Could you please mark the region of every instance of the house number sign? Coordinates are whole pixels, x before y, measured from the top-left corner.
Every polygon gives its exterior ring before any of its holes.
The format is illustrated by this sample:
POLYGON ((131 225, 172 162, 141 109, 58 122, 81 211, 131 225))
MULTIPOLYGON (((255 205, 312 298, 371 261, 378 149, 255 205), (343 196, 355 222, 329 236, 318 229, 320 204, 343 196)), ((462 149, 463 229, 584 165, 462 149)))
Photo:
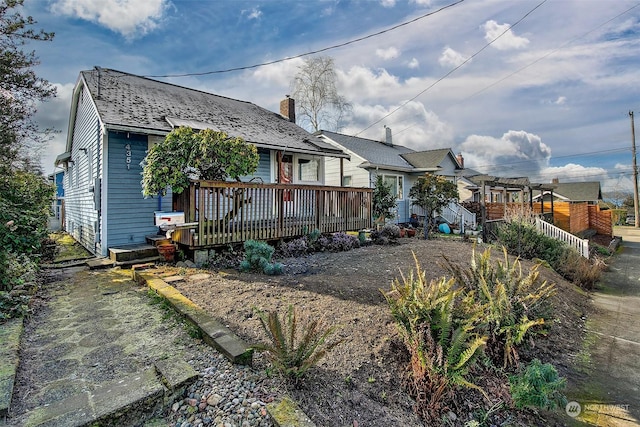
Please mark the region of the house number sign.
POLYGON ((127 170, 130 170, 131 160, 132 153, 131 150, 131 146, 130 144, 126 144, 125 147, 126 162, 126 166, 127 170))

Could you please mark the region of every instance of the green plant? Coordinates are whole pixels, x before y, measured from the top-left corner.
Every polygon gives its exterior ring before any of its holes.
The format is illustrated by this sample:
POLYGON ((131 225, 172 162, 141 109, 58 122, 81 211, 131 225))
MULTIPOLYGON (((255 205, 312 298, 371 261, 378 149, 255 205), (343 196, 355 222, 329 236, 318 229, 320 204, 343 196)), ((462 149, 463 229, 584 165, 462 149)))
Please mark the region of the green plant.
POLYGON ((425 225, 425 238, 428 238, 428 231, 434 219, 434 215, 451 202, 457 200, 459 196, 457 185, 453 182, 441 176, 428 173, 419 178, 409 191, 409 198, 412 199, 412 204, 421 207, 426 212, 425 225))
POLYGON ((539 275, 538 266, 534 266, 528 273, 524 275, 519 259, 510 262, 506 249, 503 247, 504 260, 491 263, 491 249, 486 249, 482 254, 477 255, 474 248, 470 267, 466 270, 452 263, 445 257, 445 266, 458 285, 466 290, 479 304, 484 314, 483 327, 489 336, 488 353, 495 360, 501 358, 504 367, 517 363, 518 357, 517 348, 528 335, 545 332, 537 327, 544 324, 550 308, 549 299, 555 292, 555 286, 542 280, 539 275))
POLYGON ((240 271, 246 271, 259 269, 268 275, 277 275, 282 273, 282 265, 278 263, 272 263, 271 261, 275 248, 262 241, 249 240, 244 243, 245 255, 245 259, 240 264, 240 271))
POLYGON ((253 347, 257 350, 267 352, 272 364, 283 376, 297 380, 302 376, 331 350, 343 341, 341 340, 327 342, 328 337, 335 332, 337 326, 326 327, 319 319, 309 319, 301 325, 299 331, 298 317, 293 305, 289 305, 287 313, 281 321, 277 312, 273 311, 266 313, 254 308, 260 320, 261 324, 269 339, 270 344, 261 344, 253 347))
POLYGON ((428 282, 425 274, 416 259, 416 269, 410 273, 408 277, 402 276, 401 280, 395 280, 389 292, 384 293, 392 314, 403 336, 411 357, 409 391, 416 401, 417 412, 426 420, 437 420, 444 407, 442 402, 459 386, 476 389, 484 394, 483 390, 469 379, 470 371, 475 365, 488 339, 477 326, 481 323, 482 314, 473 300, 463 293, 463 289, 454 289, 455 281, 443 278, 428 282))
POLYGON ((567 404, 566 397, 561 393, 566 384, 566 379, 558 376, 556 369, 549 363, 542 364, 538 359, 533 359, 522 372, 509 378, 511 394, 516 407, 520 408, 527 407, 534 408, 553 409, 557 407, 563 407, 567 404))
POLYGON ((540 233, 532 223, 530 218, 519 216, 510 216, 504 224, 497 229, 498 241, 506 248, 509 253, 528 259, 538 258, 548 262, 553 269, 565 278, 586 289, 591 289, 600 277, 601 271, 601 265, 597 261, 591 261, 583 257, 575 250, 563 242, 540 233))
POLYGON ((384 183, 382 175, 378 175, 376 178, 376 182, 373 190, 372 207, 373 218, 377 221, 384 220, 385 218, 392 219, 394 216, 393 210, 397 205, 397 196, 392 191, 392 186, 384 183))
POLYGON ((189 184, 190 179, 198 179, 222 181, 228 178, 239 180, 240 176, 250 175, 257 169, 259 158, 256 147, 240 138, 229 137, 226 133, 208 129, 196 131, 188 127, 179 127, 168 134, 163 141, 153 146, 143 161, 142 186, 144 196, 165 195, 167 189, 171 188, 174 194, 180 194, 189 184))

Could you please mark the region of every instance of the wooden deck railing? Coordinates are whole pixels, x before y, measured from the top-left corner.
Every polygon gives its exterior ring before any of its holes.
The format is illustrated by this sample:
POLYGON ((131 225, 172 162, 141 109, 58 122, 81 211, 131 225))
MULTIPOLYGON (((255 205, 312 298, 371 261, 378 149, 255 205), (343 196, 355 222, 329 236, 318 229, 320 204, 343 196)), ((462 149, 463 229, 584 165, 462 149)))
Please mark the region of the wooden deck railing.
POLYGON ((184 211, 186 224, 178 227, 171 236, 174 241, 192 248, 205 248, 234 243, 240 243, 250 239, 257 240, 274 240, 282 238, 302 236, 316 229, 323 233, 343 231, 355 231, 371 227, 372 190, 365 188, 353 188, 299 185, 199 181, 193 183, 182 194, 174 196, 174 211, 184 211))

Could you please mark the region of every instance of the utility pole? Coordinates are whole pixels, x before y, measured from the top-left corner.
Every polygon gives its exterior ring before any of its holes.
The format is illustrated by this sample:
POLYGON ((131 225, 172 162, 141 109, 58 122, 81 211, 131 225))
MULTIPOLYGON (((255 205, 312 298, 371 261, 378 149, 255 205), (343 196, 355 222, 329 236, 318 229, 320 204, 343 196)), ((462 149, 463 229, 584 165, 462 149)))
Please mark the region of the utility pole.
POLYGON ((638 182, 638 171, 636 159, 635 129, 634 124, 634 115, 633 111, 629 111, 629 115, 631 119, 632 146, 633 168, 634 194, 634 204, 635 228, 640 228, 639 205, 638 182))

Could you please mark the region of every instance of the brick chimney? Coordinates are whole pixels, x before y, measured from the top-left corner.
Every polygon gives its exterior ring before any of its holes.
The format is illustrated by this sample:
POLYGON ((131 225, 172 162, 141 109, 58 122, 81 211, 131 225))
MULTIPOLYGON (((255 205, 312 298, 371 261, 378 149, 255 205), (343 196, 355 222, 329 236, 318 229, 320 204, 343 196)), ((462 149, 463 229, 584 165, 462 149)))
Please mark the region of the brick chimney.
POLYGON ((461 153, 458 153, 456 157, 458 162, 460 166, 460 167, 464 169, 464 159, 461 153))
POLYGON ((392 136, 392 132, 390 127, 387 127, 385 124, 385 144, 389 146, 393 146, 392 136))
POLYGON ((286 95, 286 98, 280 102, 280 114, 286 118, 291 122, 296 123, 295 110, 295 100, 288 95, 286 95))

